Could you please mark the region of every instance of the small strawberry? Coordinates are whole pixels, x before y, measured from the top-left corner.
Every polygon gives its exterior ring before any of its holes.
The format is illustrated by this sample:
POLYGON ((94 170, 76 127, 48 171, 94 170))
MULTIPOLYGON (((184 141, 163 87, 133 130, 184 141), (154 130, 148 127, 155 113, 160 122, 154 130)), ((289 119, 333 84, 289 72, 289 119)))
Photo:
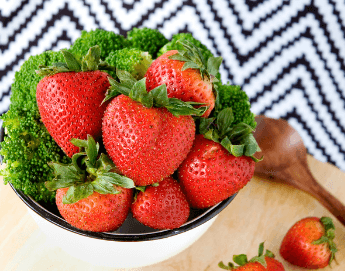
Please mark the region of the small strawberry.
POLYGON ((134 203, 132 205, 131 210, 133 214, 133 217, 143 224, 155 229, 174 229, 180 227, 187 221, 190 212, 190 208, 185 195, 184 195, 178 182, 171 177, 167 177, 156 186, 148 186, 143 192, 139 192, 134 203))
POLYGON ((249 262, 245 254, 235 255, 233 257, 233 261, 239 266, 236 266, 231 262, 226 265, 221 261, 218 265, 219 267, 226 270, 247 271, 285 271, 283 265, 279 261, 274 258, 275 256, 271 251, 267 250, 265 254, 263 254, 264 248, 264 243, 260 243, 258 256, 253 257, 249 262))
POLYGON ((99 60, 100 52, 99 46, 91 47, 81 63, 75 59, 73 55, 66 50, 61 50, 67 63, 55 63, 52 67, 40 66, 37 73, 46 76, 38 83, 36 95, 40 115, 43 123, 53 138, 57 143, 70 158, 79 149, 72 144, 69 141, 74 138, 86 139, 88 133, 97 139, 101 137, 101 126, 103 113, 106 107, 106 104, 101 105, 107 90, 110 85, 108 79, 108 74, 97 69, 103 65, 102 69, 106 69, 103 62, 99 60))
POLYGON ((55 173, 55 178, 51 181, 45 183, 46 187, 52 191, 57 190, 56 197, 56 204, 60 213, 65 220, 73 226, 80 229, 88 231, 100 232, 113 231, 120 227, 128 215, 133 198, 133 189, 134 185, 133 181, 116 173, 116 169, 113 163, 106 155, 102 154, 98 157, 98 152, 99 146, 90 135, 86 140, 72 139, 72 143, 83 150, 82 152, 74 154, 72 158, 72 163, 68 165, 57 163, 50 163, 55 173))
POLYGON ((287 261, 294 265, 310 269, 316 269, 323 268, 331 264, 337 250, 333 241, 335 228, 332 219, 327 217, 317 218, 319 217, 308 217, 298 221, 289 229, 282 242, 280 249, 281 256, 287 261))
POLYGON ((252 156, 259 149, 252 134, 253 129, 249 126, 242 123, 231 127, 232 119, 233 121, 232 112, 229 108, 221 111, 216 118, 202 120, 199 126, 199 130, 202 134, 197 134, 193 146, 187 157, 180 166, 178 170, 178 178, 192 207, 197 208, 206 208, 214 205, 236 193, 248 183, 254 174, 255 163, 252 156), (213 121, 216 125, 214 130, 210 128, 213 121))
MULTIPOLYGON (((193 118, 188 114, 195 113, 203 114, 205 109, 200 111, 185 103, 176 99, 169 99, 167 96, 165 85, 161 86, 150 92, 146 92, 145 81, 145 78, 135 83, 129 89, 111 79, 112 87, 124 93, 114 98, 109 104, 105 112, 103 120, 103 139, 104 145, 110 157, 122 174, 134 180, 136 186, 144 186, 159 182, 173 173, 184 160, 192 146, 195 135, 195 124, 193 118)), ((115 93, 109 93, 111 97, 115 93)), ((117 74, 121 78, 121 74, 117 74)))
POLYGON ((208 117, 215 106, 216 98, 214 94, 213 82, 217 80, 215 76, 218 72, 222 59, 221 57, 210 57, 206 65, 206 63, 202 55, 196 46, 191 43, 186 44, 182 43, 186 50, 184 51, 171 50, 156 59, 150 66, 145 75, 147 90, 150 91, 160 85, 166 84, 167 88, 168 96, 180 99, 181 100, 206 104, 209 108, 202 117, 208 117))

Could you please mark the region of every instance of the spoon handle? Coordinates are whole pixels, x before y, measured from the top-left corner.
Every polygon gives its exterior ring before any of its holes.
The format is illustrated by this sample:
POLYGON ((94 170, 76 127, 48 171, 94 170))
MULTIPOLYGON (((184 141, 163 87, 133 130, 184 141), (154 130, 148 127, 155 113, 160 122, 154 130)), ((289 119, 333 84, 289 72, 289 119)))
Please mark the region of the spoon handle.
POLYGON ((307 164, 307 162, 303 163, 296 164, 286 169, 281 173, 285 175, 284 177, 289 176, 293 178, 292 181, 290 178, 290 184, 299 189, 309 194, 319 201, 323 206, 327 209, 345 226, 345 205, 332 195, 318 183, 311 173, 307 164), (303 180, 303 182, 299 181, 293 181, 296 180, 303 180))

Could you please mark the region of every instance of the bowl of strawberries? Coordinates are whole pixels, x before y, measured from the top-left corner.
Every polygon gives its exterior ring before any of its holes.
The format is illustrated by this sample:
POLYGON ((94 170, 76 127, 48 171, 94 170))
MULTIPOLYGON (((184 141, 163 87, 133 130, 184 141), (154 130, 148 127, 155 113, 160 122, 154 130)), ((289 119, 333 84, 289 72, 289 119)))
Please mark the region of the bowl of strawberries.
POLYGON ((17 74, 13 84, 10 110, 3 117, 4 134, 1 145, 1 154, 6 165, 1 174, 27 206, 30 214, 50 240, 72 255, 96 265, 119 267, 138 267, 160 262, 180 252, 195 242, 212 224, 219 213, 233 200, 235 196, 252 178, 257 158, 253 155, 260 150, 253 135, 256 124, 247 96, 239 87, 221 83, 219 69, 223 58, 211 55, 206 47, 189 35, 178 36, 180 40, 170 43, 154 29, 134 29, 126 39, 111 32, 98 30, 83 34, 70 49, 64 49, 59 52, 45 52, 28 60, 17 74), (134 39, 142 40, 143 35, 149 35, 157 43, 142 49, 134 39), (90 45, 84 55, 79 54, 85 44, 90 45), (158 57, 158 50, 163 50, 158 57))

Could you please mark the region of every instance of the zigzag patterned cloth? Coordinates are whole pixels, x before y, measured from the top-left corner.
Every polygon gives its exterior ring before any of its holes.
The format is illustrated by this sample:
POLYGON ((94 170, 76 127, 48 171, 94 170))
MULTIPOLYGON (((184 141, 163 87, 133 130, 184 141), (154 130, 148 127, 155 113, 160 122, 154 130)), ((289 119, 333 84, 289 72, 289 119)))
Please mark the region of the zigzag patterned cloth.
POLYGON ((144 27, 157 28, 168 38, 179 32, 190 32, 210 49, 214 55, 223 56, 224 60, 221 70, 222 81, 242 86, 250 98, 253 112, 275 118, 284 118, 300 133, 310 154, 321 161, 331 163, 345 171, 345 0, 176 0, 72 0, 29 0, 0 0, 0 114, 7 112, 9 105, 10 88, 15 73, 29 56, 49 49, 56 50, 67 47, 80 35, 81 30, 100 28, 125 35, 132 27, 144 27))

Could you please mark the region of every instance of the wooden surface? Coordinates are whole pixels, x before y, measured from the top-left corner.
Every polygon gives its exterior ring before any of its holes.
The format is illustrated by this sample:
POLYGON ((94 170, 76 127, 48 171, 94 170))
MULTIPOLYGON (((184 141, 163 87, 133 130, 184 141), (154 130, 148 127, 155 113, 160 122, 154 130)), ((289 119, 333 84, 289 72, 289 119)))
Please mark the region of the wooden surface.
MULTIPOLYGON (((244 188, 227 208, 223 210, 209 230, 193 245, 178 255, 159 264, 133 270, 153 271, 164 270, 185 270, 189 271, 198 270, 221 270, 217 265, 220 260, 225 262, 232 261, 232 255, 245 253, 250 257, 256 255, 259 243, 265 240, 265 248, 271 250, 282 263, 287 271, 294 270, 305 270, 291 265, 283 260, 280 256, 278 250, 283 237, 287 231, 297 220, 309 216, 329 216, 333 218, 336 228, 336 237, 335 241, 339 250, 337 254, 337 263, 333 263, 332 268, 327 267, 321 270, 345 271, 345 228, 320 204, 309 195, 286 185, 273 183, 261 178, 254 177, 252 181, 244 188)), ((69 255, 60 249, 47 242, 45 236, 39 229, 29 214, 24 204, 15 194, 9 186, 5 186, 0 179, 0 270, 38 271, 43 270, 85 271, 90 270, 101 271, 116 270, 111 268, 92 266, 69 255)), ((313 174, 319 183, 345 204, 345 173, 331 165, 322 163, 309 156, 308 163, 313 174)))

